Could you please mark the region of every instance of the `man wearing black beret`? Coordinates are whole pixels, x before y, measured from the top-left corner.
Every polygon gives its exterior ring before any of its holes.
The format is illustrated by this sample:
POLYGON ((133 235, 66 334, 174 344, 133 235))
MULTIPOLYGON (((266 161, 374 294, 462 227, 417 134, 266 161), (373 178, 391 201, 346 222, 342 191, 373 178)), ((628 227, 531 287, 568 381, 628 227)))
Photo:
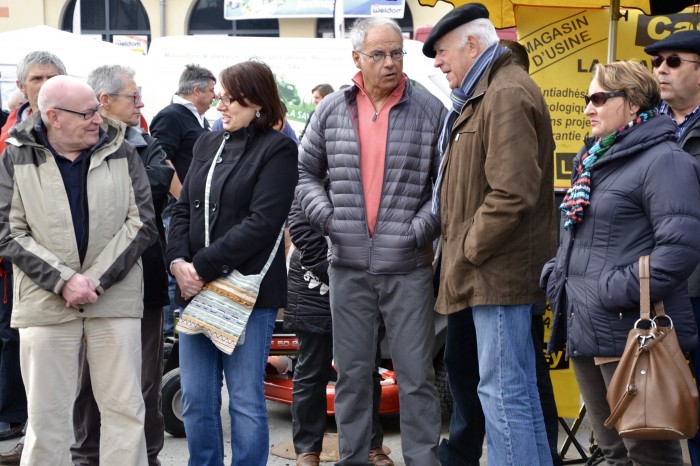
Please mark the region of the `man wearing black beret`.
MULTIPOLYGON (((688 30, 673 34, 645 48, 645 52, 650 55, 654 73, 660 84, 662 102, 659 111, 668 115, 676 122, 676 135, 682 148, 693 156, 700 162, 700 31, 688 30)), ((696 321, 700 328, 700 266, 698 266, 689 279, 689 293, 696 321)), ((700 432, 693 438, 688 440, 688 449, 692 466, 700 466, 700 432)), ((695 374, 700 374, 700 347, 691 353, 695 374)), ((696 377, 696 383, 700 381, 700 377, 696 377)))
MULTIPOLYGON (((545 300, 537 282, 544 263, 555 255, 556 227, 553 193, 553 161, 554 143, 549 112, 538 86, 514 60, 510 51, 498 44, 499 39, 483 4, 472 3, 453 10, 438 22, 426 40, 423 51, 445 75, 451 88, 452 107, 446 118, 438 144, 442 158, 433 196, 433 210, 440 213, 442 224, 442 244, 440 284, 436 307, 439 312, 449 314, 445 358, 448 374, 462 371, 475 364, 460 347, 467 338, 470 325, 476 337, 479 373, 478 394, 485 415, 489 464, 541 466, 552 465, 536 384, 535 357, 530 331, 531 315, 534 304, 545 300)), ((442 458, 442 464, 479 464, 472 458, 442 458)))

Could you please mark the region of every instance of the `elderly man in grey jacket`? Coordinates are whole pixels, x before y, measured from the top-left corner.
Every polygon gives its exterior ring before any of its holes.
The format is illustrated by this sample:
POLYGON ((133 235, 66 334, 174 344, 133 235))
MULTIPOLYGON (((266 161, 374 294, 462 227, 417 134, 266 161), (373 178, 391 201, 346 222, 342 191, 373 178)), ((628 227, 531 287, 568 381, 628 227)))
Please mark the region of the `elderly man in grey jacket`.
POLYGON ((445 108, 437 98, 413 86, 402 72, 404 53, 401 31, 394 21, 384 18, 367 18, 356 21, 351 34, 353 60, 360 71, 354 76, 352 88, 327 96, 317 107, 300 149, 299 180, 296 194, 312 225, 327 236, 331 244, 330 291, 335 361, 339 374, 336 390, 335 406, 340 442, 341 465, 368 465, 372 405, 372 375, 379 317, 383 316, 399 389, 403 454, 407 465, 431 466, 439 464, 436 453, 440 429, 440 414, 431 359, 433 340, 432 240, 439 234, 439 219, 431 210, 431 189, 439 164, 437 144, 445 108), (330 178, 330 194, 325 192, 322 181, 328 171, 330 178))

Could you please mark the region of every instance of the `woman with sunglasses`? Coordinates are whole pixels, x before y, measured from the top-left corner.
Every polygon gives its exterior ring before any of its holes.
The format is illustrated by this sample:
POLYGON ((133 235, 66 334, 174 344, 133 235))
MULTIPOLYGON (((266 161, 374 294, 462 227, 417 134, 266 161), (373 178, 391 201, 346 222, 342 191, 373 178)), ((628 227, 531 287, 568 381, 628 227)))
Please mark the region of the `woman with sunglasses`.
POLYGON ((556 257, 545 264, 540 283, 546 290, 555 315, 548 350, 561 350, 565 342, 596 441, 609 465, 683 465, 680 441, 640 441, 621 438, 616 431, 603 426, 610 412, 605 393, 624 349, 628 333, 639 317, 639 256, 651 255, 651 296, 653 301, 663 300, 667 314, 671 317, 681 346, 686 351, 697 345, 697 331, 687 291, 687 279, 700 257, 700 166, 676 144, 672 120, 656 111, 660 98, 658 82, 644 66, 636 62, 622 61, 597 66, 585 100, 585 115, 590 119, 591 133, 573 163, 572 184, 561 206, 562 218, 561 242, 556 257))
MULTIPOLYGON (((259 274, 272 254, 291 205, 297 178, 297 146, 291 139, 273 128, 285 116, 271 68, 261 62, 246 61, 224 69, 219 76, 222 89, 217 108, 222 114, 223 131, 208 131, 198 139, 193 148, 193 160, 171 219, 167 256, 178 285, 176 300, 182 308, 202 290, 203 285, 237 270, 244 275, 259 274), (204 244, 208 225, 209 245, 204 244)), ((245 328, 245 337, 240 339, 232 354, 223 353, 203 332, 212 328, 180 327, 179 348, 184 422, 192 466, 222 466, 224 462, 223 428, 220 414, 222 381, 225 376, 231 422, 231 465, 266 466, 269 450, 269 436, 263 384, 268 353, 278 309, 286 306, 287 284, 284 247, 279 246, 261 284, 258 296, 245 328)), ((208 325, 216 326, 217 322, 213 320, 208 325)))

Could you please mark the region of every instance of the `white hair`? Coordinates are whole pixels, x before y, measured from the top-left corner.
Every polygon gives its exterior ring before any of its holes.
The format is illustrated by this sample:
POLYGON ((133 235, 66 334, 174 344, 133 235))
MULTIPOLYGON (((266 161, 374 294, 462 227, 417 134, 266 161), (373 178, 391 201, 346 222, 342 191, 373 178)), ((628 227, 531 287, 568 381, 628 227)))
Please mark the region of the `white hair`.
POLYGON ((457 28, 456 29, 460 42, 460 48, 463 48, 467 43, 468 37, 471 36, 475 37, 480 46, 482 51, 491 46, 498 43, 500 39, 492 22, 486 18, 479 18, 462 25, 457 28))

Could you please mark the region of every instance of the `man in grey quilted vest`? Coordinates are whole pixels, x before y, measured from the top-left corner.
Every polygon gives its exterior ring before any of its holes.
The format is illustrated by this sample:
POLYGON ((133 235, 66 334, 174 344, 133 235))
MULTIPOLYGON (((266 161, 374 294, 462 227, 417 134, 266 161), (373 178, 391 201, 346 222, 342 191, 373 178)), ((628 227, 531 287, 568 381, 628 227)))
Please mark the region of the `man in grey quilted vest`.
MULTIPOLYGON (((329 95, 318 105, 300 147, 297 197, 311 224, 329 238, 331 246, 329 275, 335 361, 339 374, 336 390, 335 406, 340 445, 340 466, 369 464, 372 405, 372 376, 379 319, 383 316, 399 389, 403 454, 406 465, 435 466, 439 464, 436 454, 440 431, 440 413, 431 358, 433 342, 432 242, 439 233, 439 217, 431 212, 431 192, 439 161, 437 142, 446 110, 438 99, 413 85, 402 71, 404 54, 401 30, 393 20, 374 17, 357 20, 351 32, 352 58, 359 71, 354 77, 352 87, 329 95), (328 172, 330 179, 330 193, 326 193, 322 182, 328 172)), ((392 464, 389 459, 373 459, 375 464, 392 464)))

